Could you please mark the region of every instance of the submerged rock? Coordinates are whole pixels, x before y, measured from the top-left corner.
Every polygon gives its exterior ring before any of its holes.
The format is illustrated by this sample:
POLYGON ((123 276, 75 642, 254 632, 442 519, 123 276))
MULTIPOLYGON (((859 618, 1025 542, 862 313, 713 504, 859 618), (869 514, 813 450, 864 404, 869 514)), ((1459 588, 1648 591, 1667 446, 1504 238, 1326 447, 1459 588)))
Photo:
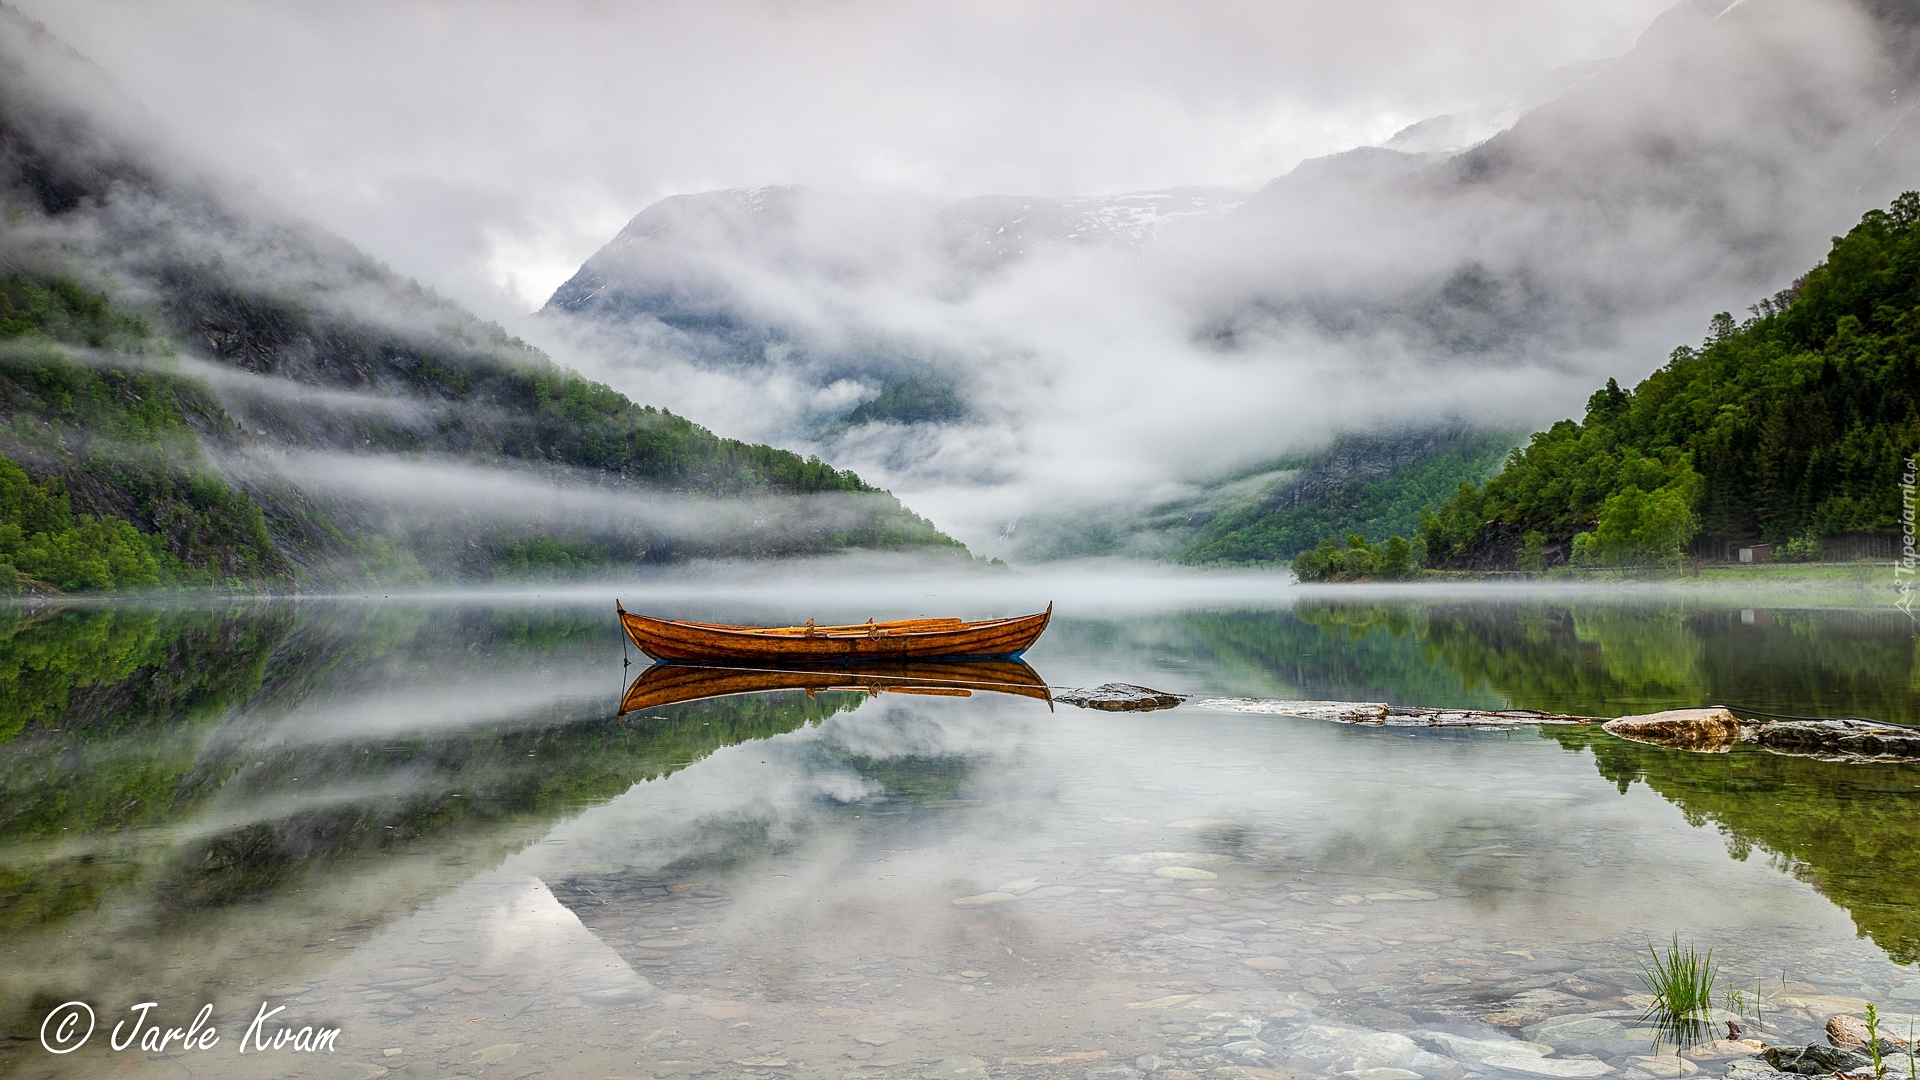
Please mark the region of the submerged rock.
POLYGON ((987 1062, 971 1056, 950 1056, 941 1059, 934 1065, 921 1073, 922 1080, 984 1080, 988 1075, 989 1067, 987 1062))
MULTIPOLYGON (((1494 1027, 1521 1028, 1567 1013, 1590 1013, 1601 1008, 1600 1003, 1548 988, 1537 988, 1524 991, 1495 1006, 1480 1019, 1494 1027)), ((1572 962, 1528 965, 1520 970, 1530 970, 1539 965, 1558 971, 1567 968, 1572 962)))
POLYGON ((1554 1053, 1554 1047, 1545 1044, 1511 1040, 1477 1039, 1441 1031, 1417 1030, 1407 1034, 1417 1042, 1430 1049, 1469 1064, 1484 1064, 1494 1059, 1522 1057, 1538 1058, 1554 1053))
POLYGON ((1624 1065, 1655 1077, 1668 1077, 1672 1076, 1689 1077, 1698 1075, 1701 1070, 1699 1065, 1693 1061, 1683 1057, 1664 1056, 1656 1054, 1630 1055, 1622 1060, 1624 1065))
POLYGON ((1685 1058, 1695 1061, 1710 1061, 1740 1058, 1749 1058, 1762 1052, 1765 1048, 1765 1044, 1753 1039, 1741 1039, 1731 1040, 1715 1039, 1693 1045, 1681 1052, 1685 1058))
POLYGON ((960 897, 953 900, 952 905, 959 907, 976 907, 987 906, 1016 901, 1021 898, 1015 894, 999 891, 990 892, 960 897))
POLYGON ((1054 696, 1055 701, 1080 707, 1109 711, 1146 711, 1174 707, 1186 700, 1187 695, 1174 694, 1126 683, 1107 683, 1090 689, 1082 688, 1067 691, 1054 696))
POLYGON ((1565 1058, 1549 1057, 1557 1048, 1546 1044, 1507 1039, 1477 1039, 1441 1031, 1415 1031, 1410 1034, 1416 1041, 1465 1064, 1564 1080, 1586 1080, 1611 1072, 1610 1066, 1596 1058, 1584 1056, 1565 1058))
POLYGON ((1604 730, 1619 737, 1651 744, 1704 752, 1726 752, 1740 739, 1741 727, 1739 720, 1724 707, 1672 710, 1651 714, 1620 717, 1603 724, 1604 730))
POLYGON ((1755 1058, 1735 1060, 1729 1067, 1726 1074, 1727 1080, 1773 1080, 1784 1075, 1762 1060, 1755 1058))
POLYGON ((1849 760, 1867 759, 1886 760, 1920 759, 1920 730, 1851 719, 1776 721, 1760 728, 1754 738, 1761 746, 1777 752, 1849 760))
POLYGON ((1291 1058, 1323 1068, 1338 1071, 1352 1071, 1401 1066, 1421 1051, 1417 1043, 1403 1035, 1328 1025, 1308 1025, 1289 1036, 1281 1045, 1281 1050, 1291 1058))
POLYGON ((1528 1041, 1547 1044, 1562 1052, 1615 1055, 1646 1052, 1650 1042, 1628 1027, 1622 1020, 1636 1015, 1631 1013, 1602 1013, 1560 1016, 1524 1027, 1523 1034, 1528 1041))

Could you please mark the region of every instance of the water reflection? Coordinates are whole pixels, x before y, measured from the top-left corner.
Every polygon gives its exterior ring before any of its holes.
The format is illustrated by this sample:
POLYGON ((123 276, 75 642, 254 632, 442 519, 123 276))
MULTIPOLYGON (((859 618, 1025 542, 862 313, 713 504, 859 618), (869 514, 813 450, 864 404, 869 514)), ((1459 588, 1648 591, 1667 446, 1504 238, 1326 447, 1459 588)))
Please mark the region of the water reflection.
POLYGON ((1542 728, 1541 735, 1569 748, 1590 750, 1600 773, 1624 792, 1635 782, 1643 783, 1681 809, 1693 825, 1713 825, 1724 836, 1729 857, 1744 861, 1758 850, 1777 868, 1809 884, 1849 912, 1857 928, 1902 965, 1920 961, 1920 807, 1920 768, 1910 765, 1845 764, 1771 754, 1746 746, 1724 755, 1690 754, 1607 737, 1602 731, 1542 728))
POLYGON ((1109 624, 1065 627, 1080 651, 1149 657, 1184 656, 1210 676, 1200 690, 1254 696, 1376 701, 1462 708, 1523 708, 1603 717, 1715 702, 1804 715, 1853 716, 1920 724, 1920 641, 1913 622, 1896 610, 1823 610, 1737 609, 1685 603, 1380 603, 1315 600, 1286 609, 1193 612, 1137 629, 1109 624))
POLYGON ((887 662, 842 665, 813 664, 802 667, 757 667, 654 663, 637 676, 621 700, 620 714, 671 704, 729 696, 797 690, 810 696, 823 692, 854 692, 876 697, 883 693, 934 696, 970 697, 974 692, 1007 694, 1041 700, 1053 706, 1049 687, 1037 672, 1020 660, 887 662))
MULTIPOLYGON (((0 624, 0 973, 1 1072, 94 1075, 120 1063, 103 1050, 53 1060, 32 1039, 39 1017, 59 1001, 215 1003, 235 1034, 264 995, 344 1027, 345 1061, 420 1075, 840 1075, 919 1075, 972 1056, 1012 1075, 1073 1075, 1149 1054, 1187 1072, 1263 1066, 1303 1076, 1363 1065, 1365 1030, 1404 1038, 1377 1062, 1442 1080, 1500 1071, 1514 1035, 1629 1075, 1641 1053, 1634 952, 1674 931, 1715 945, 1737 975, 1766 978, 1777 1034, 1817 1036, 1822 1007, 1872 993, 1887 1012, 1920 1011, 1920 988, 1895 966, 1920 958, 1920 769, 1836 764, 1753 752, 1695 756, 1613 739, 1591 729, 1404 733, 1181 709, 1141 716, 1040 710, 1047 684, 1026 664, 778 672, 652 667, 627 684, 615 629, 600 606, 449 602, 89 609, 16 613, 0 624), (1587 1043, 1551 1025, 1587 1016, 1587 1043)), ((1717 700, 1785 711, 1914 719, 1915 642, 1903 623, 1868 612, 1742 612, 1672 605, 1313 604, 1289 609, 1173 612, 1114 624, 1060 620, 1033 659, 1077 682, 1146 681, 1177 691, 1606 713, 1717 700)), ((194 1072, 305 1075, 294 1064, 192 1059, 194 1072)))

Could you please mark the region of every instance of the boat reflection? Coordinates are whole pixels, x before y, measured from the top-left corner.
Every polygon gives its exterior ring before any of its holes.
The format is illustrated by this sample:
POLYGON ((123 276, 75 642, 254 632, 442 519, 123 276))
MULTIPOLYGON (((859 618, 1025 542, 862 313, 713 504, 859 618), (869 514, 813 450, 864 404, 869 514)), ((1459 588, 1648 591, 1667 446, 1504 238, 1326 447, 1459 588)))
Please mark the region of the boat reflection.
POLYGON ((1048 685, 1034 669, 1020 660, 985 660, 844 664, 811 664, 789 667, 655 663, 640 673, 626 690, 618 713, 622 715, 639 710, 727 696, 801 690, 810 696, 821 691, 856 691, 878 697, 881 693, 968 697, 976 691, 1027 697, 1053 704, 1048 685))

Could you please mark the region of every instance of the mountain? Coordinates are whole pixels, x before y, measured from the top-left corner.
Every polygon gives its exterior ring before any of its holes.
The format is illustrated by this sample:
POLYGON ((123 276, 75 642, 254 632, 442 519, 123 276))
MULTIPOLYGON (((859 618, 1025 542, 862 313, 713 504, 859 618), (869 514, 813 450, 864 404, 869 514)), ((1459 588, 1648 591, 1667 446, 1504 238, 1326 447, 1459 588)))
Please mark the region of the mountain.
POLYGON ((790 186, 728 190, 673 196, 645 208, 552 294, 540 313, 602 352, 674 357, 760 385, 790 380, 817 392, 812 400, 763 403, 795 410, 776 431, 793 436, 823 436, 839 424, 956 422, 977 415, 962 349, 935 330, 905 331, 884 316, 864 320, 862 312, 877 296, 902 292, 951 300, 978 292, 1011 268, 1042 253, 1078 250, 1139 255, 1169 234, 1230 213, 1245 201, 1246 193, 1216 188, 1183 188, 1108 196, 1058 197, 981 196, 941 207, 905 196, 850 196, 790 186), (894 408, 902 384, 917 399, 932 391, 945 400, 937 410, 894 408), (824 393, 837 385, 849 387, 853 396, 824 393))
POLYGON ((1021 261, 1048 247, 1073 246, 1142 251, 1184 226, 1219 218, 1245 205, 1247 194, 1230 188, 1188 187, 1129 194, 1060 198, 982 196, 952 204, 939 211, 941 230, 951 259, 975 271, 993 272, 1021 261))
POLYGON ((1048 514, 1113 522, 1193 495, 1210 481, 1360 434, 1423 430, 1452 415, 1483 431, 1526 430, 1564 412, 1607 376, 1633 383, 1699 315, 1780 290, 1868 207, 1885 204, 1920 174, 1920 38, 1912 5, 1886 0, 1684 0, 1661 16, 1627 54, 1560 74, 1525 108, 1437 117, 1387 142, 1302 163, 1249 196, 1190 189, 1086 200, 984 197, 942 207, 912 199, 775 188, 679 196, 648 207, 548 302, 546 318, 610 379, 723 413, 758 437, 792 440, 878 477, 978 542, 1048 514))
POLYGON ((242 189, 177 162, 138 107, 121 99, 93 66, 12 9, 0 9, 0 272, 0 553, 13 588, 96 588, 173 583, 289 589, 584 572, 693 555, 784 555, 862 547, 954 547, 950 539, 851 472, 777 448, 731 440, 559 367, 537 350, 242 189))
POLYGON ((1176 555, 1180 561, 1207 565, 1285 562, 1325 537, 1355 533, 1376 538, 1413 535, 1423 512, 1453 493, 1459 483, 1482 481, 1493 474, 1518 440, 1508 433, 1487 433, 1456 424, 1421 430, 1375 433, 1343 437, 1294 475, 1210 519, 1176 555))
POLYGON ((1427 560, 1433 566, 1506 569, 1532 561, 1535 569, 1570 561, 1613 563, 1676 559, 1685 551, 1724 558, 1734 544, 1770 540, 1798 558, 1852 550, 1894 556, 1903 515, 1912 513, 1901 486, 1920 447, 1920 193, 1908 192, 1834 241, 1827 259, 1737 324, 1729 313, 1716 315, 1701 346, 1675 348, 1667 364, 1629 391, 1611 380, 1590 398, 1582 421, 1564 420, 1537 434, 1483 487, 1465 484, 1421 525, 1427 560))
POLYGON ((1423 510, 1439 504, 1463 481, 1481 482, 1493 475, 1519 438, 1515 434, 1483 431, 1457 422, 1423 428, 1347 434, 1316 450, 1272 460, 1196 486, 1181 497, 1139 506, 1118 505, 1104 510, 1032 514, 1017 521, 987 546, 1028 562, 1091 557, 1145 558, 1214 566, 1270 564, 1287 561, 1325 536, 1358 532, 1368 536, 1413 535, 1423 510))

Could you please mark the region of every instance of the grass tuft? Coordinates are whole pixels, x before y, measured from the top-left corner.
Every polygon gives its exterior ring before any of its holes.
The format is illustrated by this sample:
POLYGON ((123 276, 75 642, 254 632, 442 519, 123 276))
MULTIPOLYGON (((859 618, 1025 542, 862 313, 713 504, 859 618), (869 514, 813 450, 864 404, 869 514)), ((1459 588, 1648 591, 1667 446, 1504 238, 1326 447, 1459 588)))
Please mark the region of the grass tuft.
POLYGON ((1676 934, 1665 952, 1649 943, 1650 964, 1643 959, 1641 979, 1655 1001, 1646 1014, 1665 1035, 1672 1037, 1677 1045, 1686 1045, 1699 1040, 1706 1030, 1711 1016, 1714 988, 1718 979, 1718 967, 1709 948, 1703 955, 1690 944, 1682 947, 1676 934))

